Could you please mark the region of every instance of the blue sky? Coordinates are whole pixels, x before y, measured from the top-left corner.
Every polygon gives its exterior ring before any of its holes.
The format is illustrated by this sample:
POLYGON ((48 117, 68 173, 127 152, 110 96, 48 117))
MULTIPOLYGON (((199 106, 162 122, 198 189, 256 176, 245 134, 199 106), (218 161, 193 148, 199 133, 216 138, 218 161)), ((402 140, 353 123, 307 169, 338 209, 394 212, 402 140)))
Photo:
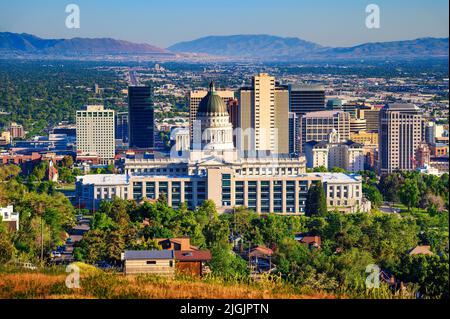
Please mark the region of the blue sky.
POLYGON ((431 36, 436 37, 448 37, 449 13, 449 0, 279 0, 162 0, 158 1, 152 0, 40 0, 36 1, 24 0, 0 0, 0 31, 23 32, 34 34, 46 38, 101 37, 110 37, 137 42, 144 42, 166 47, 179 41, 185 41, 208 35, 254 34, 267 34, 298 37, 327 46, 349 46, 366 42, 400 40, 431 36), (379 5, 381 12, 381 29, 367 29, 365 25, 365 7, 372 3, 379 5), (65 6, 72 3, 79 5, 81 12, 81 29, 66 29, 65 24, 66 15, 65 6))

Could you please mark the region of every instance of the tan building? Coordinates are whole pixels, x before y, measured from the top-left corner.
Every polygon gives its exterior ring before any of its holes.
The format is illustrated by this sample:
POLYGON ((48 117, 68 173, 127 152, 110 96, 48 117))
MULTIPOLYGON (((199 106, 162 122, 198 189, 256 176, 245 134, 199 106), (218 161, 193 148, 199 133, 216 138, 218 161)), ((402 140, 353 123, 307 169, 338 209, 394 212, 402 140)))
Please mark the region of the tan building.
POLYGON ((397 103, 393 103, 385 106, 380 112, 380 123, 379 152, 379 164, 381 173, 391 173, 398 170, 411 170, 415 169, 415 161, 416 151, 422 143, 422 126, 423 118, 421 110, 415 104, 397 103))
POLYGON ((301 138, 302 153, 305 142, 314 141, 318 142, 323 141, 328 141, 330 134, 335 130, 339 136, 339 142, 346 142, 350 137, 350 115, 348 112, 338 111, 333 111, 325 111, 313 112, 303 115, 301 123, 301 138))
POLYGON ((378 133, 373 132, 361 131, 357 132, 359 133, 350 133, 350 139, 355 142, 358 143, 362 144, 366 146, 370 146, 372 145, 378 147, 378 133))
POLYGON ((104 163, 107 163, 113 160, 115 156, 115 116, 113 110, 105 110, 102 105, 87 105, 84 110, 77 111, 76 118, 77 154, 81 156, 99 156, 104 163))
POLYGON ((23 126, 14 122, 12 122, 9 127, 10 137, 13 139, 19 138, 23 138, 25 136, 25 132, 23 126))
POLYGON ((258 151, 268 151, 279 154, 289 154, 289 90, 287 86, 277 86, 275 82, 275 78, 265 73, 261 73, 258 75, 254 76, 252 86, 241 88, 239 92, 239 126, 242 130, 237 139, 237 149, 247 151, 253 150, 258 151))
POLYGON ((147 251, 125 251, 122 257, 124 264, 124 273, 127 275, 149 274, 163 277, 174 277, 175 273, 175 256, 174 251, 166 250, 149 250, 147 251))
POLYGON ((367 120, 366 121, 366 130, 369 132, 378 132, 379 130, 379 118, 380 110, 376 109, 372 109, 368 110, 364 109, 360 110, 360 114, 359 114, 358 118, 367 120))

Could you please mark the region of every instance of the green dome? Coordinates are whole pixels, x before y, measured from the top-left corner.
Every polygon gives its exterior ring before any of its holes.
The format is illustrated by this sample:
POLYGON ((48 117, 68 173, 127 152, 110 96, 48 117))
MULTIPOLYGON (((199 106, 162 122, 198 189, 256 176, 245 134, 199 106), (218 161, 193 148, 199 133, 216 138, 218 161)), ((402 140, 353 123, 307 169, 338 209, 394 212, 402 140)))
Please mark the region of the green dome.
POLYGON ((213 113, 222 114, 228 114, 227 107, 222 99, 215 90, 215 86, 213 82, 211 82, 210 87, 210 89, 208 93, 201 101, 199 105, 197 113, 210 114, 215 114, 213 113))

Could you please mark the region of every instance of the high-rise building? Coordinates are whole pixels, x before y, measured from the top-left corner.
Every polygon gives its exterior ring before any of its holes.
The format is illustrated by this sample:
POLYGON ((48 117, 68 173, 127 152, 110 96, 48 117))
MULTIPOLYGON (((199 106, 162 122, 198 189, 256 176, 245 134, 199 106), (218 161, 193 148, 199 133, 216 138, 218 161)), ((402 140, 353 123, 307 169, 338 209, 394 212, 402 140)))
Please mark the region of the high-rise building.
POLYGON ((350 132, 353 133, 357 133, 361 131, 366 131, 367 126, 366 121, 366 119, 362 119, 351 117, 350 122, 350 132))
POLYGON ((325 87, 318 85, 308 85, 296 86, 293 85, 289 86, 290 96, 290 112, 296 113, 299 119, 307 113, 326 110, 325 95, 325 87))
POLYGON ((129 139, 128 135, 129 135, 128 114, 128 112, 119 112, 116 114, 115 121, 115 136, 116 140, 119 140, 124 143, 128 143, 129 139))
MULTIPOLYGON (((188 96, 189 102, 189 123, 190 139, 192 143, 194 140, 194 123, 197 119, 197 114, 199 105, 202 99, 208 94, 208 90, 196 90, 194 91, 190 91, 188 96)), ((229 90, 216 90, 218 96, 221 97, 225 104, 227 105, 230 100, 234 100, 234 92, 229 90)))
POLYGON ((150 87, 144 86, 134 86, 129 88, 129 123, 128 121, 129 129, 129 142, 130 148, 148 149, 154 147, 154 111, 152 99, 152 91, 150 87))
MULTIPOLYGON (((233 127, 233 131, 239 127, 239 101, 236 99, 230 99, 227 104, 227 109, 230 117, 230 121, 233 127)), ((236 136, 237 135, 233 134, 233 142, 236 147, 236 136)))
POLYGON ((289 153, 291 154, 295 154, 299 152, 300 147, 299 147, 300 125, 299 120, 296 114, 290 111, 289 116, 289 153))
POLYGON ((88 155, 95 155, 100 157, 104 163, 114 160, 115 154, 115 112, 112 110, 105 110, 102 105, 87 105, 84 110, 77 111, 76 117, 77 139, 77 154, 81 156, 88 155))
POLYGON ((239 92, 239 126, 242 131, 238 139, 238 149, 246 151, 258 151, 285 154, 289 153, 289 91, 287 86, 278 86, 275 82, 275 78, 265 73, 261 73, 253 77, 252 86, 241 88, 239 92))
POLYGON ((366 129, 369 133, 370 132, 378 133, 379 129, 379 120, 380 110, 375 109, 371 109, 369 110, 363 110, 363 117, 366 121, 366 129))
POLYGON ((328 140, 330 134, 334 131, 338 132, 339 142, 346 142, 350 137, 350 114, 343 111, 330 111, 311 112, 303 115, 301 123, 301 153, 303 150, 303 146, 306 142, 313 141, 319 142, 328 140))
POLYGON ((387 104, 380 112, 379 155, 379 165, 381 173, 391 173, 398 170, 414 170, 414 165, 416 152, 422 142, 422 123, 423 119, 421 110, 413 104, 399 103, 387 104))
POLYGON ((22 138, 26 135, 25 134, 23 126, 14 122, 12 122, 9 127, 9 129, 10 135, 12 139, 18 138, 22 138))

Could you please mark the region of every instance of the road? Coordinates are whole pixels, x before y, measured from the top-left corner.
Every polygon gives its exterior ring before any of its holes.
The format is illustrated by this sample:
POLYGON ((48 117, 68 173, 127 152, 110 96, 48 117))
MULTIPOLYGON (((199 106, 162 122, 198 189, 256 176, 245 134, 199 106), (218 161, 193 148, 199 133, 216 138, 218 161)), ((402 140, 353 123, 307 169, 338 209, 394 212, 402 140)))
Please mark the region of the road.
POLYGON ((397 208, 392 207, 392 204, 388 202, 384 202, 382 206, 379 207, 379 210, 384 213, 399 214, 401 210, 397 208))
POLYGON ((130 68, 129 71, 129 78, 130 86, 138 86, 138 84, 139 84, 137 79, 136 72, 130 68))
POLYGON ((53 261, 57 264, 67 264, 73 261, 73 256, 74 244, 82 240, 83 236, 90 228, 90 219, 86 218, 82 218, 76 226, 69 231, 69 238, 73 241, 70 244, 66 242, 64 246, 64 251, 62 254, 61 258, 54 258, 53 261))

